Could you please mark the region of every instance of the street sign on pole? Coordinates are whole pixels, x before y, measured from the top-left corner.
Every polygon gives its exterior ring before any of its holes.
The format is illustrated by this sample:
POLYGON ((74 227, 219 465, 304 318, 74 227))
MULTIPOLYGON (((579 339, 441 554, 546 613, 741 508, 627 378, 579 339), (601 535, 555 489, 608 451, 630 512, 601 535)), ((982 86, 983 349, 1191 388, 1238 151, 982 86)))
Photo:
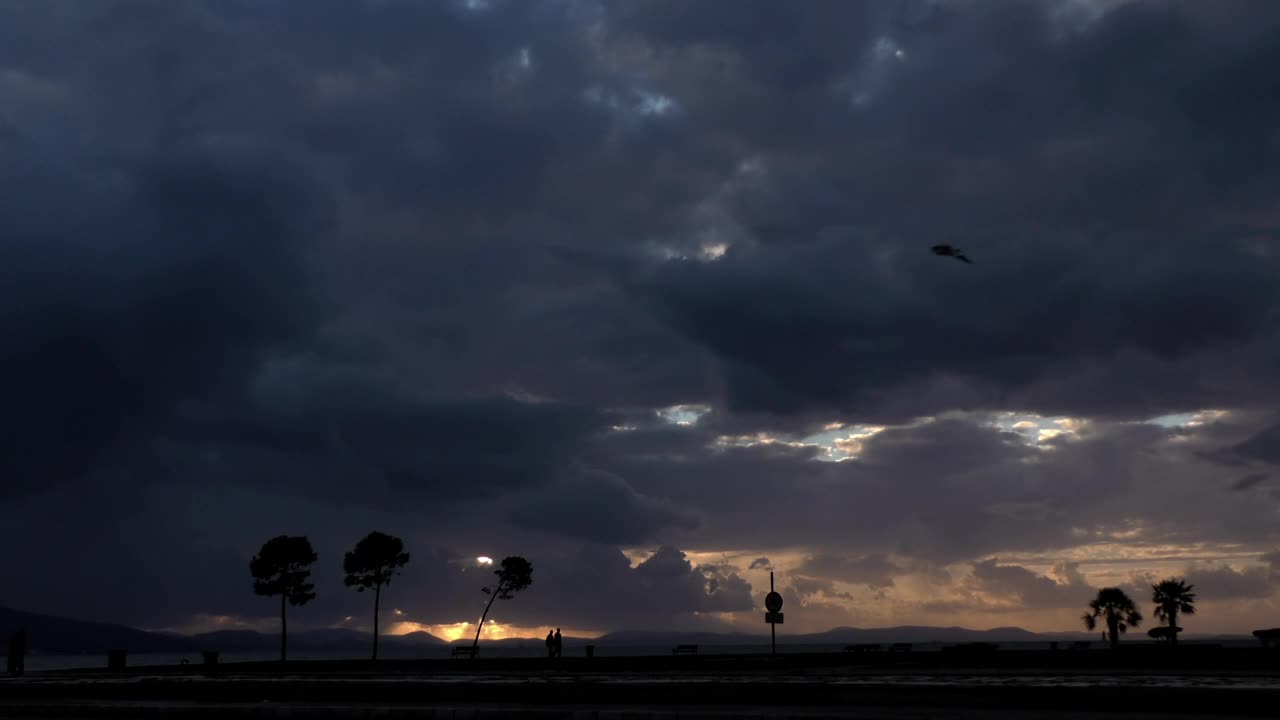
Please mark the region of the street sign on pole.
POLYGON ((782 624, 784 621, 784 615, 781 611, 783 604, 783 600, 781 595, 774 590, 774 574, 771 570, 770 575, 770 592, 766 595, 765 604, 767 611, 765 615, 765 622, 771 625, 771 655, 776 655, 776 624, 782 624))

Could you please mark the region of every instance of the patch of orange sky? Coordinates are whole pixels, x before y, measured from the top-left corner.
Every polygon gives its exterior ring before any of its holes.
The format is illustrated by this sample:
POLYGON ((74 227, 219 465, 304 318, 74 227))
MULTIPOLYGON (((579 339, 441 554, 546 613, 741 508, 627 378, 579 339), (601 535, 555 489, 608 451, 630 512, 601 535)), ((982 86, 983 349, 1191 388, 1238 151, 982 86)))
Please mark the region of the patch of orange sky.
MULTIPOLYGON (((715 551, 684 550, 691 566, 726 565, 751 584, 752 610, 725 614, 716 618, 744 632, 760 632, 763 598, 769 587, 769 567, 749 567, 758 558, 767 557, 776 573, 777 587, 788 596, 788 632, 820 632, 838 626, 881 627, 920 624, 961 626, 982 629, 1013 624, 1037 632, 1081 630, 1080 613, 1098 587, 1135 585, 1141 588, 1164 577, 1195 577, 1195 567, 1224 567, 1239 572, 1266 567, 1255 548, 1219 543, 1173 544, 1141 541, 1145 528, 1135 521, 1103 529, 1080 529, 1080 545, 1039 553, 1001 553, 995 558, 999 564, 1019 566, 1047 580, 1064 583, 1064 562, 1083 577, 1078 607, 1024 607, 1018 595, 974 594, 971 561, 959 562, 926 573, 914 570, 908 558, 889 558, 902 565, 891 587, 879 588, 834 579, 835 594, 825 592, 797 595, 791 573, 804 565, 812 553, 805 550, 736 549, 715 551)), ((1208 599, 1195 619, 1195 632, 1245 632, 1271 621, 1280 598, 1274 595, 1267 598, 1208 599)), ((652 555, 653 549, 635 547, 622 550, 634 568, 652 555)), ((1148 594, 1133 598, 1149 613, 1148 594)))
MULTIPOLYGON (((450 624, 426 624, 408 621, 399 621, 391 624, 387 632, 392 635, 403 635, 415 632, 425 632, 449 642, 474 638, 476 625, 470 622, 462 622, 450 624)), ((551 628, 541 627, 525 627, 486 621, 481 637, 482 640, 498 640, 516 638, 542 639, 551 628)), ((600 632, 560 627, 562 634, 574 637, 597 637, 600 632)))

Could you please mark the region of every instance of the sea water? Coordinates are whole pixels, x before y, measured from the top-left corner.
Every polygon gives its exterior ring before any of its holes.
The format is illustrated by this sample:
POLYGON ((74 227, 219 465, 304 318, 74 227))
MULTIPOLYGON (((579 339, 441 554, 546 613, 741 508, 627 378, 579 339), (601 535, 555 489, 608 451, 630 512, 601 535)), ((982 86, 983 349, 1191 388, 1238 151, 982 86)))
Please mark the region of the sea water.
MULTIPOLYGON (((30 654, 25 661, 28 672, 107 667, 107 654, 46 655, 30 654)), ((531 641, 525 644, 480 645, 481 657, 492 658, 546 657, 546 650, 541 641, 531 641)), ((127 666, 134 667, 179 665, 184 659, 192 665, 202 663, 200 653, 139 653, 127 655, 127 666)), ((624 646, 596 645, 595 652, 596 657, 623 657, 670 656, 672 648, 668 646, 624 646)), ((383 659, 450 659, 452 644, 417 650, 383 649, 378 656, 383 659)), ((742 645, 700 645, 699 653, 705 655, 767 654, 770 650, 769 643, 742 645)), ((289 660, 363 660, 369 656, 363 652, 298 650, 290 652, 289 660)), ((846 644, 787 644, 781 637, 776 650, 781 654, 804 653, 837 653, 842 651, 846 644)), ((225 651, 220 654, 220 663, 253 662, 268 662, 278 660, 279 654, 275 651, 241 652, 225 651)), ((1045 641, 997 643, 1002 650, 1044 650, 1049 646, 1045 641)), ((585 644, 576 641, 565 645, 565 657, 585 657, 585 644)), ((950 643, 913 643, 912 652, 937 652, 950 643)), ((1101 650, 1107 647, 1102 643, 1093 643, 1092 648, 1101 650)), ((1223 646, 1233 646, 1238 644, 1226 641, 1223 646)), ((1238 643, 1244 647, 1250 643, 1238 643)))

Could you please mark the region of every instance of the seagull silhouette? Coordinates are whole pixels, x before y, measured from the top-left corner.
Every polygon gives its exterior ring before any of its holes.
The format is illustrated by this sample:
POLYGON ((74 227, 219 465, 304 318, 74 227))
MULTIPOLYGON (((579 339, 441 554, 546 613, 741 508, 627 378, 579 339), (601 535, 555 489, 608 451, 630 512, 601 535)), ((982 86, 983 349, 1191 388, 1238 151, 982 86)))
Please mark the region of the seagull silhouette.
POLYGON ((953 246, 944 244, 931 246, 931 251, 936 255, 954 258, 968 264, 973 264, 972 260, 966 256, 962 250, 953 246))

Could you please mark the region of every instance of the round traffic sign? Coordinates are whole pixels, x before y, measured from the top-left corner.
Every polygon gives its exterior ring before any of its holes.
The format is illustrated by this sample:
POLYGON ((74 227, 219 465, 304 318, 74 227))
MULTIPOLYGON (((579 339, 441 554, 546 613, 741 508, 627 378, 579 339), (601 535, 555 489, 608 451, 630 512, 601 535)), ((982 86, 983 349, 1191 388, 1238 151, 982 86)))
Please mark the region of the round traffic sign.
POLYGON ((776 592, 772 591, 765 597, 765 605, 767 610, 772 613, 776 613, 780 611, 783 605, 783 600, 781 595, 776 592))

